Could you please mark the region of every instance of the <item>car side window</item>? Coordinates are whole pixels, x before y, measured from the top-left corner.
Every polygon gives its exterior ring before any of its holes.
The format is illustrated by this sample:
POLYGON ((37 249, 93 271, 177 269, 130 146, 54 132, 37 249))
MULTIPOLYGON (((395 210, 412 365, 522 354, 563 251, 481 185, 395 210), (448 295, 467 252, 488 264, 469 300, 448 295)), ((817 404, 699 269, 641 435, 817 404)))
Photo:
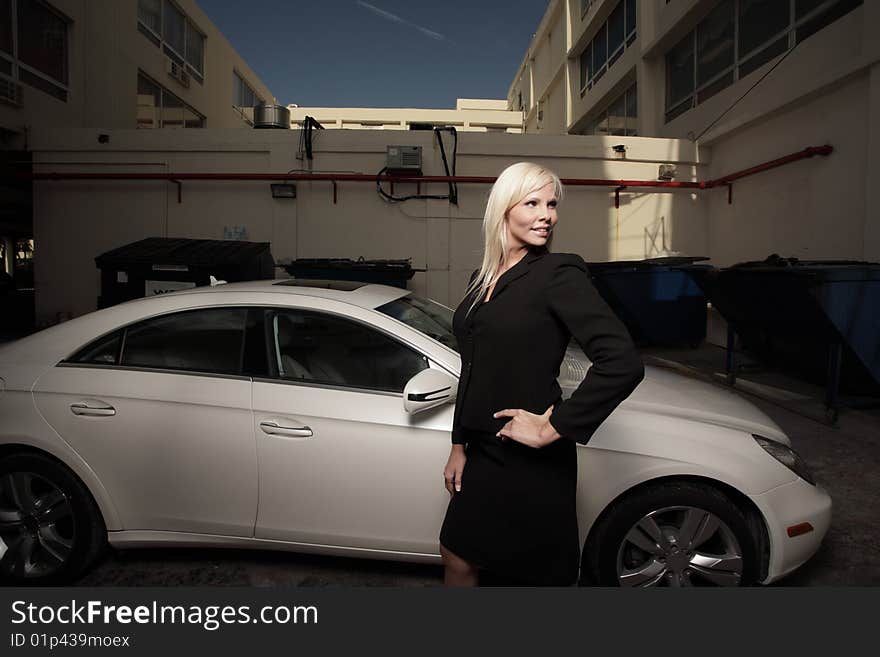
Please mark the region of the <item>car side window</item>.
POLYGON ((271 324, 274 346, 275 368, 279 377, 283 379, 395 392, 402 392, 409 378, 429 366, 426 357, 379 331, 359 323, 331 315, 307 311, 279 311, 272 316, 271 324))
POLYGON ((144 321, 127 328, 125 333, 120 365, 226 374, 240 374, 243 354, 243 343, 247 310, 242 308, 213 308, 174 313, 144 321))
POLYGON ((81 349, 65 361, 72 363, 94 364, 113 365, 118 363, 118 358, 122 340, 123 331, 119 330, 95 340, 81 349))

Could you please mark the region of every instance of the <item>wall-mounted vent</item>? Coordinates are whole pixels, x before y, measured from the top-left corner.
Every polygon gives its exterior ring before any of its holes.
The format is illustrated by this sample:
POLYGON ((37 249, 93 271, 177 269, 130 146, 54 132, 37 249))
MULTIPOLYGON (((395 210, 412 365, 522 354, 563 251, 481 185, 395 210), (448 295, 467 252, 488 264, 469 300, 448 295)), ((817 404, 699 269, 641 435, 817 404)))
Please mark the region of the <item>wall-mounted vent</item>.
POLYGON ((389 173, 400 173, 412 175, 421 175, 422 169, 422 150, 421 146, 388 145, 386 148, 386 167, 389 173))
POLYGON ((190 87, 190 77, 182 65, 171 59, 166 59, 166 70, 169 76, 185 87, 190 87))
POLYGON ((18 107, 22 106, 22 85, 6 77, 0 77, 0 100, 8 104, 18 107))

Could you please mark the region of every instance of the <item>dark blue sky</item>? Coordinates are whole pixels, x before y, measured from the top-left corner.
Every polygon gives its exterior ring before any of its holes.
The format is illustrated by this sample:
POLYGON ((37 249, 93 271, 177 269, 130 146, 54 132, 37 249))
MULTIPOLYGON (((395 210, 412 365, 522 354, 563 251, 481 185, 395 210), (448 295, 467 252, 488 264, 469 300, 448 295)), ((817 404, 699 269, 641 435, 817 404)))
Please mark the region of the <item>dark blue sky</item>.
POLYGON ((282 105, 322 106, 452 108, 456 98, 504 98, 547 5, 547 0, 311 0, 196 0, 199 5, 266 84, 282 105))

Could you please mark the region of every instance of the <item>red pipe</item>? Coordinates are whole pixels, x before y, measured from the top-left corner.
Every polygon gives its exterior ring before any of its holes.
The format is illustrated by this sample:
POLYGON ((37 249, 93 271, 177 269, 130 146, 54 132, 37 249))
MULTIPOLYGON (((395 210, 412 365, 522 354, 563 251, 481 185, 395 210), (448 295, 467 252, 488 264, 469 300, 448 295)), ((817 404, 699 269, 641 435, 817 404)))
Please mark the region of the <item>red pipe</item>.
MULTIPOLYGON (((398 176, 342 173, 129 173, 106 172, 93 173, 28 172, 16 174, 17 178, 28 180, 165 180, 175 182, 190 180, 286 181, 323 181, 447 183, 451 182, 460 183, 493 184, 497 178, 492 176, 398 176)), ((597 186, 687 189, 706 189, 730 183, 735 180, 816 155, 828 155, 834 150, 830 145, 813 147, 709 181, 681 181, 592 179, 572 178, 561 179, 563 184, 569 186, 597 186)))
POLYGON ((812 157, 816 155, 821 155, 826 156, 833 152, 833 147, 829 145, 814 147, 809 147, 801 151, 770 161, 703 183, 705 188, 709 188, 730 183, 736 180, 781 166, 796 161, 812 157))

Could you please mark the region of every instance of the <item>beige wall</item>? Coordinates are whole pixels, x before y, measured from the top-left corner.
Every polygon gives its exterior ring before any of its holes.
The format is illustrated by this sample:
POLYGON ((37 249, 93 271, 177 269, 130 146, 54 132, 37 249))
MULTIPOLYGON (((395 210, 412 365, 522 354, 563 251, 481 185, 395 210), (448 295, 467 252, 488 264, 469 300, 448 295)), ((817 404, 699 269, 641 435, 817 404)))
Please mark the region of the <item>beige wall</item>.
POLYGON ((746 168, 756 161, 762 161, 800 150, 807 145, 832 144, 835 150, 832 155, 798 162, 734 183, 733 205, 728 205, 724 191, 710 195, 709 228, 710 250, 717 264, 726 265, 743 260, 762 259, 773 253, 803 259, 857 259, 880 260, 880 251, 866 236, 878 222, 876 203, 871 217, 868 213, 868 159, 873 161, 873 186, 880 184, 876 171, 877 158, 865 147, 871 119, 865 100, 870 82, 864 75, 836 87, 834 91, 768 118, 756 125, 725 138, 712 147, 713 161, 709 168, 711 176, 746 168))
POLYGON ((233 69, 237 69, 259 95, 266 99, 273 99, 271 92, 228 42, 194 0, 176 0, 178 5, 205 35, 204 84, 192 79, 187 89, 166 73, 166 55, 137 30, 137 0, 48 0, 50 5, 71 20, 68 30, 69 64, 69 97, 66 103, 27 85, 22 85, 23 105, 19 108, 0 103, 0 126, 21 136, 15 148, 24 148, 24 133, 54 126, 115 129, 135 128, 137 76, 140 69, 207 118, 206 127, 220 128, 249 127, 233 107, 233 69))
MULTIPOLYGON (((34 194, 37 321, 52 322, 59 312, 84 313, 96 308, 100 277, 93 258, 107 250, 144 237, 159 236, 222 239, 224 226, 245 225, 249 241, 270 241, 276 261, 310 257, 412 258, 412 266, 429 270, 415 274, 409 288, 445 303, 457 303, 470 272, 478 265, 481 252, 481 225, 488 185, 459 185, 460 202, 457 208, 442 200, 415 200, 390 206, 378 196, 372 183, 339 182, 335 205, 330 182, 298 182, 296 201, 271 199, 268 182, 183 182, 181 205, 177 203, 177 187, 169 182, 36 182, 34 194)), ((33 145, 35 162, 101 162, 109 164, 35 165, 36 171, 87 171, 91 170, 189 172, 211 171, 284 172, 305 166, 295 156, 300 131, 262 130, 110 131, 110 143, 99 149, 94 130, 60 130, 38 134, 33 145)), ((552 250, 578 253, 588 260, 637 259, 669 252, 706 255, 705 198, 685 193, 623 192, 619 211, 613 207, 613 193, 607 188, 569 188, 560 211, 561 219, 552 250)), ((460 137, 457 171, 461 175, 496 175, 506 165, 526 159, 547 163, 563 177, 610 178, 653 178, 659 161, 675 161, 684 175, 697 175, 696 161, 708 162, 708 154, 681 140, 464 133, 460 137), (628 144, 627 161, 618 160, 610 147, 623 140, 628 144)), ((388 135, 379 131, 324 131, 315 142, 313 169, 376 172, 384 166, 388 135)), ((430 133, 408 132, 404 143, 423 146, 425 175, 443 175, 443 165, 430 133)), ((445 194, 446 185, 431 185, 422 193, 445 194)), ((415 185, 396 185, 396 194, 415 193, 415 185)))

